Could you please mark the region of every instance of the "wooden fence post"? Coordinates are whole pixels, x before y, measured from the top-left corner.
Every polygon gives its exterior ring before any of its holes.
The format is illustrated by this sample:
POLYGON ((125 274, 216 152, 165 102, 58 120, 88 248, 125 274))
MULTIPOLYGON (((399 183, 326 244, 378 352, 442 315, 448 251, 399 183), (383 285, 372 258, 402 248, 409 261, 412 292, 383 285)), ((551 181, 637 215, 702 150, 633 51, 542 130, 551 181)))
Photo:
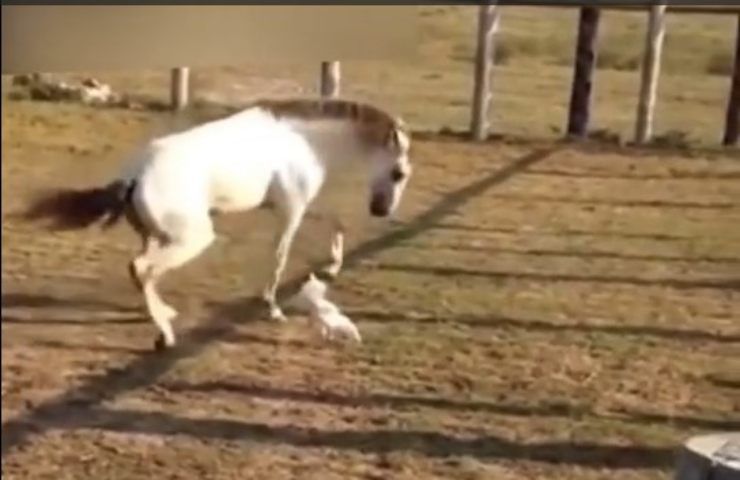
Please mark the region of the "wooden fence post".
POLYGON ((498 28, 499 18, 499 10, 495 4, 484 4, 479 7, 477 42, 475 59, 474 82, 470 130, 472 138, 477 141, 483 140, 487 137, 491 96, 491 74, 494 55, 494 44, 493 39, 498 28))
POLYGON ((568 136, 586 137, 589 119, 593 72, 596 64, 596 41, 600 16, 600 9, 595 7, 581 7, 580 12, 574 69, 567 130, 568 136))
POLYGON ((723 145, 728 146, 732 146, 737 145, 740 135, 740 15, 738 15, 737 22, 736 44, 731 87, 728 102, 726 115, 725 130, 723 140, 723 145))
POLYGON ((338 61, 325 61, 321 63, 320 90, 321 97, 333 98, 338 96, 340 91, 340 81, 341 77, 340 64, 338 61))
POLYGON ((188 67, 180 67, 171 69, 171 86, 170 90, 171 98, 171 105, 174 110, 181 110, 188 106, 189 100, 189 74, 190 72, 188 67))
POLYGON ((635 132, 635 142, 639 144, 647 142, 652 136, 653 128, 654 110, 657 94, 657 90, 663 42, 665 35, 665 22, 666 4, 661 5, 652 5, 650 8, 645 48, 642 65, 641 82, 638 102, 635 132))

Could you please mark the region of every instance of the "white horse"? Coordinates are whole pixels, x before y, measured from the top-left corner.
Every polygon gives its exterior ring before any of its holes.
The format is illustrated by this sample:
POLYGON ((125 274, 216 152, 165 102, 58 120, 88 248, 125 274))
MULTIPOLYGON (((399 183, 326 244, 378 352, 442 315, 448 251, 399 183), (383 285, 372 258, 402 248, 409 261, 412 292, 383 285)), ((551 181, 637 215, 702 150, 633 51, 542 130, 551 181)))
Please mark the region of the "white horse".
MULTIPOLYGON (((125 172, 106 186, 79 190, 63 190, 40 197, 24 215, 29 219, 47 218, 56 220, 55 226, 60 229, 83 228, 103 219, 106 228, 124 215, 143 239, 143 251, 130 262, 130 275, 143 295, 148 313, 160 332, 155 348, 173 347, 177 341, 170 322, 179 314, 158 295, 157 284, 163 274, 190 261, 200 254, 213 242, 215 235, 211 215, 218 212, 244 211, 270 205, 281 215, 282 226, 276 239, 273 275, 263 294, 273 320, 286 320, 275 296, 294 237, 309 206, 319 192, 329 170, 343 163, 361 160, 371 169, 369 214, 381 217, 389 215, 397 207, 411 173, 409 158, 410 137, 402 121, 373 106, 346 100, 260 100, 239 113, 151 141, 126 165, 125 172)), ((342 267, 343 233, 338 228, 331 239, 332 263, 326 271, 335 276, 342 267)))

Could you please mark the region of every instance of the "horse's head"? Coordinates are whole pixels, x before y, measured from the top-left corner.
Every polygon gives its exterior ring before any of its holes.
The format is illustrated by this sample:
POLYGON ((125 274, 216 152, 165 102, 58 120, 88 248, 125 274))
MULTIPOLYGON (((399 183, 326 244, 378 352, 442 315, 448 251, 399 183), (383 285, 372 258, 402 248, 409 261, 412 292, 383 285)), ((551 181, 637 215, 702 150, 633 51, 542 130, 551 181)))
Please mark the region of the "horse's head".
POLYGON ((411 167, 409 158, 410 136, 404 128, 399 127, 391 130, 383 146, 376 151, 372 164, 369 211, 372 216, 381 217, 386 217, 394 211, 400 202, 403 193, 411 174, 411 167))

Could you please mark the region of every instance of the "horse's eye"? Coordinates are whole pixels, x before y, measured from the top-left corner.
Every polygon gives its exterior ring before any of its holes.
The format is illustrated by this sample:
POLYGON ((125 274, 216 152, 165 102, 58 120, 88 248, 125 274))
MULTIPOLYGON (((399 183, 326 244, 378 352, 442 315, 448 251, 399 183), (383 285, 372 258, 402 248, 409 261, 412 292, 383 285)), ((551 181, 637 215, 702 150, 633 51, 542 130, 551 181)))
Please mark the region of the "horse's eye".
POLYGON ((405 177, 405 173, 399 168, 394 168, 391 173, 391 177, 394 182, 400 182, 405 177))

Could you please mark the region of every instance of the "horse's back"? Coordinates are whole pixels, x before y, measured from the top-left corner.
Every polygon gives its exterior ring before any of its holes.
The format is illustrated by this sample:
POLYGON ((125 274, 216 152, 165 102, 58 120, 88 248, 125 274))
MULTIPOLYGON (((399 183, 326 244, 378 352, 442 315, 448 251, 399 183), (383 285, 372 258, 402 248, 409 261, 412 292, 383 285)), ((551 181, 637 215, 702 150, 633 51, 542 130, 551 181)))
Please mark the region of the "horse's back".
POLYGON ((176 204, 188 209, 232 211, 255 208, 263 202, 273 179, 280 168, 293 159, 301 157, 309 158, 313 154, 303 138, 286 124, 257 109, 250 109, 225 118, 203 124, 182 132, 155 139, 144 152, 142 184, 149 197, 156 197, 160 203, 176 204))

